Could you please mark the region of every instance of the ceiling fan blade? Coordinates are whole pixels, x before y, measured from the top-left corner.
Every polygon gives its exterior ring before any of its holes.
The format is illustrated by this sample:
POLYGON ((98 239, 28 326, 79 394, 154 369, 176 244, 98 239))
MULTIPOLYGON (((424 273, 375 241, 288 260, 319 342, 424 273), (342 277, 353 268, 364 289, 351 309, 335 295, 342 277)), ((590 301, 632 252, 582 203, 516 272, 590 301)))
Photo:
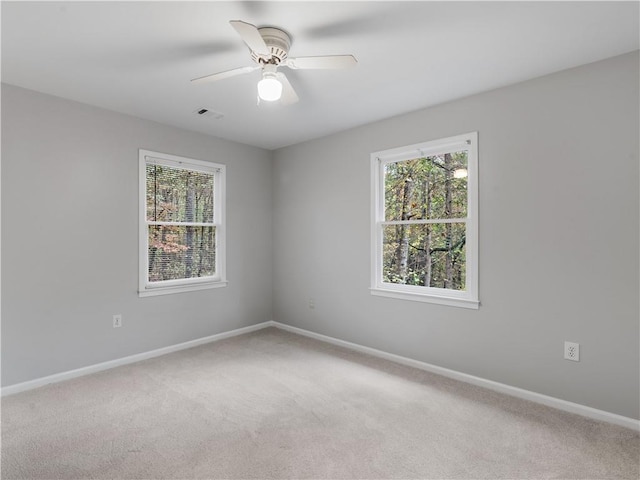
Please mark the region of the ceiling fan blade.
POLYGON ((239 20, 234 20, 229 22, 250 49, 250 50, 258 55, 270 57, 270 51, 256 26, 239 20))
POLYGON ((285 62, 286 66, 293 69, 339 69, 352 67, 357 64, 356 58, 352 55, 337 55, 333 56, 318 56, 306 57, 288 58, 285 62))
POLYGON ((276 74, 277 79, 281 82, 283 87, 280 101, 282 105, 287 105, 295 103, 299 101, 299 98, 294 89, 287 78, 281 71, 276 74))
POLYGON ((194 83, 199 83, 212 82, 239 75, 251 72, 260 68, 259 66, 247 66, 204 76, 190 80, 194 83))

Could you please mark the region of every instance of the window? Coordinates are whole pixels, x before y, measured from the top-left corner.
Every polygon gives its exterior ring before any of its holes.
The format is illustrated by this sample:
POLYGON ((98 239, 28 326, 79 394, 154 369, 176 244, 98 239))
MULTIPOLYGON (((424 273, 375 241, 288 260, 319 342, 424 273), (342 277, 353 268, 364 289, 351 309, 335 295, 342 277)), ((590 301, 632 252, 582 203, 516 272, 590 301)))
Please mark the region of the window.
POLYGON ((371 157, 372 173, 372 294, 470 308, 478 308, 478 197, 477 132, 400 148, 373 153, 371 157))
POLYGON ((140 261, 139 296, 146 296, 172 293, 226 286, 225 269, 224 193, 225 183, 225 166, 217 164, 144 150, 139 150, 140 172, 140 261))

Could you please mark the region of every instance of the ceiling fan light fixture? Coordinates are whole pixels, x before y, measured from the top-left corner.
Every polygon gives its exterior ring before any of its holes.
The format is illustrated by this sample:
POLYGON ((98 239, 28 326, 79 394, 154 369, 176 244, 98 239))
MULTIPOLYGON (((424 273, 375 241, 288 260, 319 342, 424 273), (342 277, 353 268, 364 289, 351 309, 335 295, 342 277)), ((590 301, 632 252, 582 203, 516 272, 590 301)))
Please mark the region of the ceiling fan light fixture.
POLYGON ((258 94, 261 99, 265 101, 276 101, 280 99, 282 94, 283 87, 281 82, 277 79, 275 73, 269 72, 264 72, 262 80, 259 81, 257 86, 258 90, 258 94))

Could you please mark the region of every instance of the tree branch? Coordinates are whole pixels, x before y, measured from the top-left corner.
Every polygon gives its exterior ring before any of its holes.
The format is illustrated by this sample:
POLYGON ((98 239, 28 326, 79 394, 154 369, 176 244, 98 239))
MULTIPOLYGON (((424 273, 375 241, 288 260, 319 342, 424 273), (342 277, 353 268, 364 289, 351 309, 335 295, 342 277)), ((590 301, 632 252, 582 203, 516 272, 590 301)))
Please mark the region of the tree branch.
MULTIPOLYGON (((438 252, 447 252, 451 250, 452 251, 460 248, 465 245, 466 241, 466 236, 463 236, 458 243, 454 245, 451 249, 444 247, 437 247, 429 249, 429 253, 438 252)), ((410 247, 416 250, 425 252, 427 250, 426 249, 415 246, 411 244, 409 244, 410 247)))

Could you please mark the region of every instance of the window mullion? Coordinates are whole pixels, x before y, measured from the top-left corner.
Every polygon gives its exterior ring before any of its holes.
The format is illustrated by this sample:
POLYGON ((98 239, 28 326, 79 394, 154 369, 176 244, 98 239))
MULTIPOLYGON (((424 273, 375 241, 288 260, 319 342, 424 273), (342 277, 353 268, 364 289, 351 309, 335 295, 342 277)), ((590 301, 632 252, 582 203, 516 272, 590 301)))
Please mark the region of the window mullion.
POLYGON ((217 223, 211 222, 185 222, 175 221, 171 222, 161 221, 155 221, 147 220, 147 225, 168 226, 183 226, 206 227, 215 227, 217 223))
POLYGON ((397 220, 381 221, 380 224, 384 226, 389 225, 409 225, 416 224, 414 225, 425 224, 432 224, 455 223, 467 223, 467 218, 454 218, 450 219, 430 219, 408 220, 397 220))

